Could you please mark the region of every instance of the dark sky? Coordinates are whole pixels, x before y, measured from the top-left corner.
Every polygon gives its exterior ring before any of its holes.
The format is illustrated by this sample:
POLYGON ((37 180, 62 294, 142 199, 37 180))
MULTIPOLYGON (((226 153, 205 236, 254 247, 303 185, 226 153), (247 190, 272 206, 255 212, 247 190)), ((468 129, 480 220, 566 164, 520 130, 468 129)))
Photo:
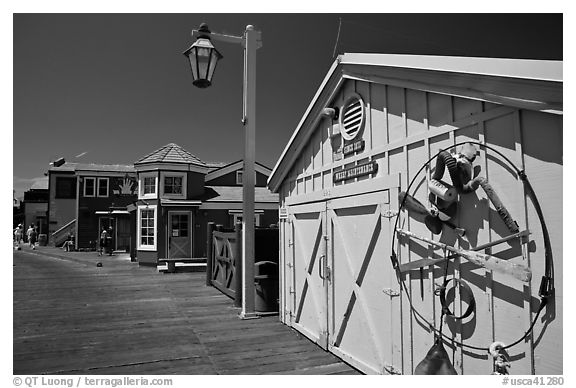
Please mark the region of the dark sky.
POLYGON ((131 164, 142 156, 170 142, 177 143, 203 160, 229 162, 241 159, 243 152, 243 135, 241 122, 242 50, 237 45, 214 43, 225 58, 218 64, 212 88, 199 89, 191 85, 191 75, 182 52, 192 43, 190 31, 204 21, 215 31, 240 36, 248 23, 262 32, 263 47, 257 51, 257 160, 272 169, 334 59, 334 52, 367 52, 562 60, 562 14, 29 14, 14 14, 13 56, 13 163, 14 187, 17 197, 48 169, 48 162, 63 156, 69 161, 114 164, 131 164), (336 46, 340 18, 342 22, 336 46))

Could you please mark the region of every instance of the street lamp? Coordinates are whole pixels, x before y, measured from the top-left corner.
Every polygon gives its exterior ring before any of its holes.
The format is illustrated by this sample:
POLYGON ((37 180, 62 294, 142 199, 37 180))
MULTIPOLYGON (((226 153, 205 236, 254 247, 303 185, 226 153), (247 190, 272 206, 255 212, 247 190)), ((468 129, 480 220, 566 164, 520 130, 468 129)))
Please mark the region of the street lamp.
POLYGON ((243 114, 242 121, 245 131, 245 144, 243 174, 243 178, 242 257, 242 309, 240 317, 246 319, 258 317, 254 308, 254 298, 255 294, 254 285, 254 203, 255 171, 255 129, 256 111, 255 107, 256 97, 256 50, 261 47, 261 33, 255 30, 251 24, 247 26, 242 36, 232 36, 211 32, 206 24, 202 23, 198 30, 192 30, 192 38, 196 39, 193 45, 183 53, 189 60, 193 78, 193 84, 198 87, 205 88, 211 85, 212 79, 217 62, 223 56, 212 46, 212 41, 218 41, 230 43, 241 44, 244 49, 243 104, 243 114))
POLYGON ((196 41, 183 54, 188 57, 193 78, 193 84, 200 88, 205 88, 210 86, 216 65, 219 59, 224 57, 215 49, 210 40, 211 32, 206 24, 203 23, 198 30, 199 35, 196 41))

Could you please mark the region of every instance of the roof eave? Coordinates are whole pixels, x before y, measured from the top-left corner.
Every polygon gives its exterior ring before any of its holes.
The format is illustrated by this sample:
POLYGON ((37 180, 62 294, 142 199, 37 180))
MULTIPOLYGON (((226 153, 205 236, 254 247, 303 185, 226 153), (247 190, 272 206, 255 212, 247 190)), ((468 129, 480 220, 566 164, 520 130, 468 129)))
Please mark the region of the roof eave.
MULTIPOLYGON (((267 185, 270 191, 277 193, 281 182, 286 172, 285 169, 281 169, 289 150, 293 147, 297 137, 305 125, 307 120, 313 109, 320 99, 323 92, 330 81, 339 76, 337 70, 341 65, 342 55, 339 55, 333 63, 324 79, 317 90, 312 100, 299 123, 296 130, 292 135, 278 160, 275 165, 267 181, 267 185)), ((331 95, 326 102, 329 103, 331 95)))
MULTIPOLYGON (((297 156, 288 157, 290 152, 297 154, 309 135, 308 129, 315 126, 321 117, 321 109, 325 106, 317 107, 318 103, 329 104, 345 79, 369 80, 370 76, 356 77, 350 71, 351 67, 373 66, 380 68, 395 68, 399 71, 406 69, 412 72, 425 72, 429 74, 460 74, 460 77, 472 77, 497 78, 506 82, 522 82, 530 84, 544 83, 552 87, 556 93, 558 85, 562 86, 562 61, 545 61, 513 60, 486 58, 417 56, 374 54, 343 54, 335 61, 304 114, 299 124, 277 162, 267 182, 269 189, 277 193, 282 182, 297 156), (328 90, 329 81, 338 80, 332 90, 328 90), (425 60, 423 65, 418 65, 415 56, 425 60), (520 71, 513 68, 523 65, 528 67, 520 71), (497 64, 505 65, 501 71, 497 71, 497 64), (537 69, 538 65, 542 65, 542 69, 537 69)), ((549 104, 536 101, 507 99, 496 96, 487 99, 485 94, 479 93, 475 96, 469 95, 464 89, 461 96, 504 104, 508 103, 514 106, 557 114, 562 114, 562 106, 557 104, 553 101, 549 104)), ((432 91, 439 93, 450 93, 450 87, 443 91, 437 88, 432 91)))

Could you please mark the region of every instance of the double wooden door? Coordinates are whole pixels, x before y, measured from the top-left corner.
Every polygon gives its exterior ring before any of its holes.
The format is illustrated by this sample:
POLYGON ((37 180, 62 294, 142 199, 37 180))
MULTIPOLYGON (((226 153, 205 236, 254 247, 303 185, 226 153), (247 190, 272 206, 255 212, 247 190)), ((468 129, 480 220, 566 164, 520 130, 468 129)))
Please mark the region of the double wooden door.
POLYGON ((391 338, 395 320, 399 321, 401 317, 391 317, 391 299, 384 291, 393 286, 398 288, 390 263, 390 239, 392 231, 388 189, 376 192, 312 203, 289 206, 287 234, 288 248, 286 256, 285 281, 286 293, 289 297, 285 307, 288 311, 290 325, 324 348, 338 355, 368 373, 384 373, 393 367, 393 342, 391 338))

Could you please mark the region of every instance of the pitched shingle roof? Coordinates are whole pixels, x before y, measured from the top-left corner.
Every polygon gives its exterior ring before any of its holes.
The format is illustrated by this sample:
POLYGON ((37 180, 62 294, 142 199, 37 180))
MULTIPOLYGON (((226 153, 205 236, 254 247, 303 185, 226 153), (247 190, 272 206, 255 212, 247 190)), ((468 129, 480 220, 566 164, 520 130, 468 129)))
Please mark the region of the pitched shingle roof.
POLYGON ((135 172, 134 166, 130 165, 119 165, 121 164, 114 165, 104 164, 84 163, 66 162, 66 163, 58 167, 51 166, 48 170, 56 172, 68 171, 72 172, 77 171, 91 171, 114 172, 135 172))
POLYGON ((148 163, 179 163, 192 164, 204 167, 207 167, 206 163, 176 144, 171 143, 162 147, 143 157, 134 163, 136 165, 148 163))
MULTIPOLYGON (((205 186, 205 193, 202 199, 205 202, 242 202, 243 198, 243 188, 240 186, 205 186)), ((255 187, 255 203, 278 203, 278 194, 270 192, 266 187, 255 187)))

